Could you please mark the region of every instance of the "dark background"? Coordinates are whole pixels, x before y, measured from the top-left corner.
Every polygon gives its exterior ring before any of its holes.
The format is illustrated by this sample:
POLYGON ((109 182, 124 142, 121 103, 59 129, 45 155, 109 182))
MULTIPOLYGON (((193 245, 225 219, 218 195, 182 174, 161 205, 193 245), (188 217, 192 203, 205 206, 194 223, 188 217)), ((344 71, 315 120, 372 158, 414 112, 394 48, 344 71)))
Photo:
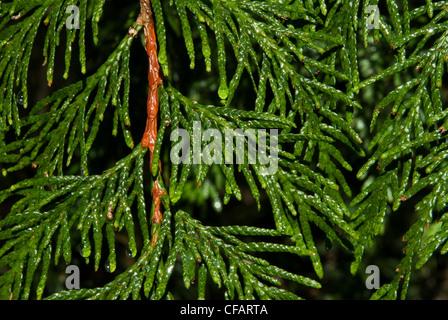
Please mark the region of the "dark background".
MULTIPOLYGON (((402 250, 404 246, 401 237, 415 220, 414 202, 410 201, 403 204, 399 210, 386 216, 384 232, 376 240, 374 247, 368 249, 356 276, 350 275, 350 264, 354 257, 336 243, 329 247, 324 234, 317 228, 312 232, 321 256, 325 276, 321 281, 322 289, 312 289, 292 283, 284 282, 284 287, 307 299, 368 299, 373 291, 366 289, 365 282, 367 275, 363 272, 368 264, 375 264, 380 268, 380 284, 391 282, 395 274, 395 267, 403 256, 402 250)), ((213 70, 207 74, 200 49, 196 49, 196 68, 191 71, 177 16, 168 10, 166 13, 172 23, 166 23, 168 41, 167 45, 171 72, 169 79, 174 87, 185 95, 198 100, 203 104, 220 104, 216 93, 218 80, 216 66, 212 64, 213 70)), ((186 186, 191 189, 177 206, 190 213, 205 225, 229 225, 238 224, 265 227, 274 227, 269 201, 262 189, 261 211, 257 210, 256 204, 243 178, 239 180, 244 199, 240 202, 233 198, 220 212, 216 211, 212 199, 203 199, 193 185, 186 186)), ((99 46, 95 47, 90 36, 90 22, 86 32, 88 66, 87 75, 92 74, 107 58, 135 20, 139 10, 138 2, 112 0, 106 2, 100 24, 99 46)), ((56 58, 54 82, 50 89, 47 85, 42 54, 45 27, 41 26, 35 44, 28 78, 30 106, 58 89, 82 79, 77 55, 78 47, 74 44, 69 80, 63 80, 65 40, 63 32, 56 58)), ((145 127, 147 88, 147 56, 139 38, 135 40, 131 50, 131 78, 130 109, 133 139, 138 143, 145 127)), ((407 299, 448 299, 448 257, 437 254, 420 270, 413 271, 407 299)), ((100 173, 130 152, 119 135, 115 138, 110 135, 112 129, 111 115, 106 112, 105 119, 90 154, 91 174, 100 173)), ((94 272, 92 264, 86 265, 75 247, 72 263, 81 267, 81 287, 101 287, 134 261, 126 255, 126 234, 117 237, 117 258, 118 267, 114 274, 107 273, 105 268, 94 272)), ((394 62, 394 55, 390 48, 385 47, 380 44, 360 50, 361 77, 367 77, 394 62)), ((362 128, 362 123, 368 127, 370 117, 376 101, 382 98, 388 90, 391 79, 378 83, 374 88, 361 92, 358 98, 364 109, 358 116, 358 129, 367 147, 368 131, 362 128)), ((281 254, 272 254, 267 257, 271 263, 290 271, 318 280, 309 260, 281 254)), ((188 291, 183 286, 180 264, 177 264, 169 285, 176 298, 196 299, 195 284, 188 291)), ((250 110, 255 97, 249 78, 245 73, 234 104, 250 110)), ((64 289, 65 267, 62 263, 48 275, 47 293, 64 289)), ((32 177, 34 172, 31 167, 0 178, 0 191, 19 181, 32 177)), ((354 195, 360 191, 363 184, 354 177, 363 163, 363 159, 351 159, 353 172, 344 172, 354 195)), ((208 280, 207 297, 222 299, 222 292, 208 280)), ((0 218, 6 216, 14 198, 0 205, 0 218)), ((229 78, 235 65, 229 57, 229 78)), ((350 150, 341 150, 347 159, 353 156, 350 150)), ((223 186, 217 186, 221 199, 224 193, 223 186)), ((145 197, 150 204, 150 193, 145 197)), ((444 88, 445 99, 448 93, 444 88)))

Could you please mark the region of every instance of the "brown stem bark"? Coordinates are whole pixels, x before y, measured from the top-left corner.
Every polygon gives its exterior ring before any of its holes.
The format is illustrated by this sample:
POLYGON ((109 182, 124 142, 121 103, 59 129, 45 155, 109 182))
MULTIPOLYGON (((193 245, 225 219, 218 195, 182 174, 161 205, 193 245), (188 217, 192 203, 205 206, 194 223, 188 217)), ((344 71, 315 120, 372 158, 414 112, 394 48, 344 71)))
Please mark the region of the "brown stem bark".
MULTIPOLYGON (((151 7, 150 0, 140 0, 141 11, 137 20, 137 24, 142 25, 144 29, 146 51, 149 59, 148 81, 149 85, 149 89, 147 103, 147 114, 146 127, 141 142, 143 147, 149 148, 150 152, 150 169, 152 165, 153 156, 157 134, 157 117, 159 105, 158 90, 158 86, 163 83, 160 74, 160 68, 157 56, 157 45, 154 21, 151 7)), ((154 211, 151 223, 161 225, 162 221, 162 213, 160 207, 160 196, 166 193, 159 186, 157 179, 154 179, 153 189, 152 191, 153 195, 154 211)), ((153 237, 152 246, 154 247, 157 237, 156 233, 153 237)), ((159 171, 161 170, 159 162, 159 171)))

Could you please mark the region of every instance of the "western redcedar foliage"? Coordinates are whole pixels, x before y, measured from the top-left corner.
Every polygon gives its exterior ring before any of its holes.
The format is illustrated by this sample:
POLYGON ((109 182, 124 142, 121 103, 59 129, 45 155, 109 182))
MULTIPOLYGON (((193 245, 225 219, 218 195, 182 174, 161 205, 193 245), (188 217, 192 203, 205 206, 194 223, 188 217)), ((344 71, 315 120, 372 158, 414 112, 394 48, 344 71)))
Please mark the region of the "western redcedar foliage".
MULTIPOLYGON (((375 299, 405 299, 417 271, 448 250, 447 96, 444 84, 447 59, 448 1, 237 0, 148 0, 122 2, 99 0, 8 0, 0 2, 0 209, 0 299, 168 299, 172 298, 289 299, 313 296, 310 292, 326 291, 328 272, 324 262, 330 253, 350 258, 350 264, 339 270, 341 286, 357 278, 362 285, 366 264, 380 264, 381 288, 365 292, 375 299), (278 136, 267 135, 267 142, 277 141, 278 169, 266 175, 264 163, 250 163, 248 147, 253 141, 246 135, 243 162, 195 163, 192 147, 183 155, 187 161, 175 163, 169 159, 178 142, 171 134, 183 128, 193 137, 196 123, 225 135, 226 130, 278 129, 278 136), (81 267, 81 288, 68 290, 60 279, 67 263, 81 267), (387 245, 403 251, 386 264, 381 264, 383 240, 391 229, 394 233, 387 245), (155 140, 141 142, 144 131, 155 140), (153 31, 155 46, 148 44, 153 31)), ((213 138, 224 151, 224 141, 213 138)), ((203 153, 210 144, 202 140, 203 153)))

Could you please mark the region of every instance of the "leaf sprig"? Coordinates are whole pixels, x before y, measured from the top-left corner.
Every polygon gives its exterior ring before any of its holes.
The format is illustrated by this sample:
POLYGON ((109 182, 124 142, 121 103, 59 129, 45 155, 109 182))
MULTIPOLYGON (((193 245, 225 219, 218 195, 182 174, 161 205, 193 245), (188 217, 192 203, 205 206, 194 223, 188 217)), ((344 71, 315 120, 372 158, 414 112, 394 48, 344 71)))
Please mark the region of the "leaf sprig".
POLYGON ((393 280, 376 291, 371 298, 406 298, 414 269, 422 268, 437 251, 444 255, 448 250, 446 218, 447 142, 448 119, 443 88, 447 59, 447 1, 429 1, 417 6, 406 1, 370 1, 357 2, 313 0, 261 1, 185 0, 151 1, 163 83, 157 87, 160 120, 148 175, 144 174, 146 149, 134 141, 130 115, 140 107, 131 105, 133 45, 142 28, 136 24, 123 26, 123 34, 117 37, 115 48, 97 70, 75 82, 70 78, 76 40, 81 74, 87 73, 88 59, 86 44, 90 37, 94 45, 101 45, 100 24, 105 0, 29 1, 12 0, 0 5, 0 159, 3 176, 9 178, 31 167, 32 177, 6 185, 0 192, 0 203, 13 203, 0 221, 0 268, 6 270, 0 277, 0 298, 99 299, 178 298, 170 280, 179 276, 187 290, 197 290, 197 299, 206 299, 207 280, 223 290, 227 299, 296 299, 300 296, 282 287, 286 281, 312 288, 321 288, 320 282, 269 262, 268 253, 288 254, 299 263, 311 264, 317 279, 325 277, 319 234, 352 254, 351 274, 357 274, 366 254, 382 236, 390 214, 405 209, 403 203, 411 199, 415 202, 408 230, 403 235, 403 253, 393 280), (193 137, 193 126, 199 122, 202 129, 215 129, 224 137, 227 130, 278 130, 278 135, 266 134, 266 142, 276 141, 278 169, 267 176, 262 163, 249 163, 248 144, 261 141, 244 135, 243 163, 195 163, 190 148, 183 163, 171 164, 168 157, 178 141, 168 141, 174 131, 184 129, 193 137), (116 242, 119 231, 125 235, 134 263, 103 287, 61 291, 48 296, 45 288, 51 269, 61 261, 71 264, 73 247, 80 241, 82 258, 96 270, 106 261, 111 272, 117 272, 116 242), (271 214, 272 229, 246 225, 212 226, 184 203, 199 205, 209 197, 218 213, 233 199, 242 201, 246 186, 260 211, 268 202, 271 214), (57 48, 66 40, 62 75, 69 83, 31 106, 27 81, 33 48, 40 29, 46 30, 43 39, 43 57, 48 85, 57 81, 57 48), (117 136, 120 130, 124 135, 120 142, 132 150, 96 175, 91 172, 91 154, 99 135, 117 136), (176 62, 179 40, 183 41, 188 65, 209 83, 193 94, 194 83, 184 88, 177 87, 179 75, 176 62), (159 198, 164 210, 163 221, 155 226, 146 218, 156 211, 146 187, 156 182, 162 191, 159 198), (66 28, 67 6, 74 5, 80 9, 80 30, 66 28), (112 132, 104 132, 103 121, 108 112, 112 115, 112 132), (376 30, 368 27, 375 15, 371 7, 381 10, 376 30))

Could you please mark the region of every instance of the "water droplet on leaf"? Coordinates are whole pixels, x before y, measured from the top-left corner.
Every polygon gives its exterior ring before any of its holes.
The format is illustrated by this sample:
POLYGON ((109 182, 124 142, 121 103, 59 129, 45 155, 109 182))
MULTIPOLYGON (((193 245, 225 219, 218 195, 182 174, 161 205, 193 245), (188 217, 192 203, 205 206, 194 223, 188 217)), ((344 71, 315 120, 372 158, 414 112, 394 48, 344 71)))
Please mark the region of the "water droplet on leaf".
POLYGON ((129 246, 126 248, 126 256, 131 259, 134 257, 132 251, 129 246))
POLYGON ((25 103, 25 99, 22 91, 21 91, 17 94, 16 99, 17 104, 23 106, 25 103))
POLYGON ((111 267, 110 262, 111 261, 107 260, 104 265, 105 271, 109 273, 111 273, 111 267))

